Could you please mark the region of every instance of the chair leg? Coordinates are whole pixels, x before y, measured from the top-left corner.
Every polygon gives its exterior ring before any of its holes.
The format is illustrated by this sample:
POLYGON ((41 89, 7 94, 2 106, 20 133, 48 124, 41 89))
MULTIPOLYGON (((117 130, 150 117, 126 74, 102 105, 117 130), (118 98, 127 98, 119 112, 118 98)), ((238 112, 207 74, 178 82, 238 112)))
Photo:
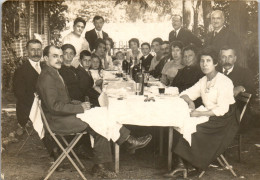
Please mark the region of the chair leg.
POLYGON ((220 165, 224 168, 225 168, 225 166, 219 157, 217 157, 217 159, 220 165))
POLYGON ((169 135, 168 150, 168 170, 170 171, 172 168, 172 151, 173 137, 173 127, 169 127, 169 135))
POLYGON ((81 171, 72 159, 69 154, 70 153, 72 149, 76 144, 82 136, 84 134, 78 134, 80 135, 76 135, 70 143, 67 148, 64 149, 64 148, 61 144, 54 135, 54 137, 53 137, 56 142, 62 150, 63 152, 60 156, 54 163, 54 165, 50 168, 49 172, 50 171, 47 176, 46 176, 44 180, 47 180, 54 171, 58 166, 64 159, 66 156, 78 172, 82 178, 83 180, 87 180, 86 179, 82 172, 81 171))
POLYGON ((241 160, 241 156, 242 142, 242 136, 243 135, 239 134, 238 139, 238 151, 239 163, 241 160))
POLYGON ((205 173, 205 171, 202 171, 199 176, 200 179, 205 173))
POLYGON ((119 157, 120 151, 119 153, 120 149, 120 148, 118 144, 114 143, 115 153, 115 173, 119 173, 119 157))
POLYGON ((163 127, 160 127, 159 132, 160 133, 159 136, 160 140, 159 138, 159 149, 160 147, 159 151, 159 155, 162 156, 163 156, 163 127))
POLYGON ((229 164, 223 155, 221 154, 220 156, 222 160, 223 160, 227 167, 236 178, 237 176, 236 174, 233 170, 233 169, 229 164))
POLYGON ((26 139, 19 149, 15 155, 15 156, 19 156, 18 155, 24 146, 26 144, 28 140, 32 135, 34 131, 33 127, 32 129, 33 130, 29 133, 27 129, 28 128, 25 128, 27 133, 27 138, 26 139))
MULTIPOLYGON (((71 151, 71 152, 81 167, 83 169, 85 169, 84 165, 82 163, 79 159, 77 155, 76 154, 72 148, 71 151)), ((64 137, 61 137, 64 142, 66 145, 67 146, 68 146, 68 142, 67 141, 64 137)))

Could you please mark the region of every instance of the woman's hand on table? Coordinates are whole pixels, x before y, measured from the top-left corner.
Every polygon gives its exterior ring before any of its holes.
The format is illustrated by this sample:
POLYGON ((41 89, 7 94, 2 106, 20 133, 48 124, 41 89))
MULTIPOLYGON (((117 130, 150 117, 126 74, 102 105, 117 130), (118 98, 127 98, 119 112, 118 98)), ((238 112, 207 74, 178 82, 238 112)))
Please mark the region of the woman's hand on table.
POLYGON ((215 115, 212 110, 206 111, 201 111, 193 110, 190 114, 191 117, 195 117, 206 116, 210 117, 211 116, 215 116, 215 115))
POLYGON ((191 117, 198 117, 202 116, 200 111, 193 110, 190 114, 191 117))

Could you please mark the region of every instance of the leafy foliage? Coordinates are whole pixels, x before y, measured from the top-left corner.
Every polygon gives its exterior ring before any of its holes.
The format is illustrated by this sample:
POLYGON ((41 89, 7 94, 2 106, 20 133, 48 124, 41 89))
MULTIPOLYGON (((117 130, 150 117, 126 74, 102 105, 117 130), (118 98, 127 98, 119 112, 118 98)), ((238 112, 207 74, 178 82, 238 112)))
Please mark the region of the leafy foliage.
POLYGON ((64 4, 64 0, 58 0, 56 1, 48 1, 46 2, 45 11, 49 13, 49 26, 51 38, 51 44, 60 45, 61 45, 60 39, 61 35, 60 36, 60 31, 62 31, 66 25, 66 22, 69 20, 65 18, 64 12, 66 12, 68 8, 68 6, 64 4))
MULTIPOLYGON (((3 14, 2 19, 2 45, 3 49, 6 53, 8 58, 4 61, 2 61, 2 86, 4 91, 12 89, 12 80, 15 69, 25 61, 26 57, 18 57, 15 50, 12 45, 18 40, 24 39, 28 39, 29 35, 27 31, 23 34, 19 32, 19 21, 22 20, 25 22, 25 27, 29 24, 30 19, 28 14, 29 8, 29 2, 11 1, 7 1, 3 4, 2 11, 3 14)), ((60 31, 65 27, 66 23, 66 19, 63 13, 67 10, 68 6, 63 4, 64 0, 58 0, 56 1, 50 1, 46 2, 45 11, 49 13, 49 26, 52 44, 59 45, 60 31)))
POLYGON ((22 39, 27 37, 27 34, 21 34, 19 31, 17 32, 15 27, 21 18, 23 18, 27 23, 27 17, 26 8, 25 4, 19 5, 19 1, 7 1, 3 4, 2 11, 3 9, 2 24, 2 46, 3 50, 7 53, 8 59, 4 61, 2 61, 2 82, 3 90, 6 90, 11 89, 12 85, 12 81, 13 75, 15 70, 18 65, 17 63, 19 62, 16 52, 12 47, 12 43, 16 40, 22 39))

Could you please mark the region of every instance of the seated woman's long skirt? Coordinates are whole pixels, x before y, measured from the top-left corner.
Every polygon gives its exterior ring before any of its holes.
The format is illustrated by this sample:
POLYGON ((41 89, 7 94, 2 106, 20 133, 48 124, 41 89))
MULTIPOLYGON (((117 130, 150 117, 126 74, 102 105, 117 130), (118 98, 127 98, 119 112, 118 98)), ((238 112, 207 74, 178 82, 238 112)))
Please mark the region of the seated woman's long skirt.
POLYGON ((204 123, 197 125, 197 131, 192 136, 191 147, 185 139, 181 137, 174 148, 174 152, 182 158, 189 162, 195 167, 202 169, 206 169, 213 160, 214 160, 225 151, 230 144, 234 138, 238 130, 239 124, 239 112, 238 112, 235 104, 229 106, 229 111, 223 116, 214 116, 210 117, 208 121, 204 123))

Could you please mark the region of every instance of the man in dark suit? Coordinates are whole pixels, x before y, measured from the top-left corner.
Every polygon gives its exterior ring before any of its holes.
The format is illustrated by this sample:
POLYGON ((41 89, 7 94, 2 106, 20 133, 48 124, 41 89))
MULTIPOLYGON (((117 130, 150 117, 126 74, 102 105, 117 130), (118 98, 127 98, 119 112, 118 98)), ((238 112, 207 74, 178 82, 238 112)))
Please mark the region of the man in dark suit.
POLYGON ((249 93, 254 94, 255 89, 254 85, 253 76, 250 70, 242 67, 236 64, 237 59, 236 52, 235 48, 234 48, 230 46, 223 46, 220 51, 220 57, 218 70, 223 73, 231 79, 234 85, 234 96, 236 96, 241 92, 245 92, 245 91, 249 93))
POLYGON ((80 57, 79 62, 80 60, 80 65, 78 66, 77 71, 79 78, 79 84, 81 92, 85 95, 83 96, 88 96, 91 104, 92 104, 95 106, 99 106, 98 98, 100 95, 100 93, 96 91, 93 87, 94 83, 94 81, 89 70, 89 68, 91 64, 91 54, 89 51, 85 50, 80 53, 80 57))
MULTIPOLYGON (((17 100, 16 105, 16 111, 17 119, 19 123, 24 128, 29 119, 29 116, 32 105, 34 98, 34 94, 36 91, 36 85, 38 77, 41 72, 42 67, 42 63, 39 62, 42 56, 42 43, 36 39, 32 39, 27 42, 26 47, 28 54, 28 60, 15 71, 13 84, 14 86, 14 94, 17 100)), ((58 156, 58 149, 54 141, 49 135, 45 135, 45 136, 42 140, 50 155, 56 159, 58 156)))
MULTIPOLYGON (((38 79, 36 88, 42 101, 42 107, 45 114, 50 127, 54 132, 64 134, 68 134, 86 131, 94 137, 94 148, 93 150, 94 156, 93 160, 95 164, 92 169, 92 175, 99 175, 103 178, 115 178, 116 175, 106 169, 103 164, 112 161, 111 149, 110 144, 108 140, 102 136, 96 133, 88 124, 84 122, 80 119, 76 117, 76 114, 81 113, 91 108, 89 102, 74 101, 70 98, 63 79, 60 75, 58 71, 61 67, 63 55, 62 51, 59 47, 52 45, 45 47, 43 53, 44 59, 46 62, 46 66, 41 73, 38 79)), ((139 148, 145 147, 149 143, 151 139, 151 135, 145 136, 146 137, 135 138, 130 135, 130 131, 123 126, 119 126, 117 130, 120 134, 116 142, 116 143, 120 145, 125 142, 128 144, 128 150, 133 151, 139 148)))
POLYGON ((163 54, 163 58, 160 61, 155 67, 154 71, 152 75, 154 76, 152 77, 159 78, 161 77, 163 68, 165 64, 169 61, 170 61, 170 48, 169 41, 163 41, 162 45, 161 46, 161 53, 163 54))
POLYGON ((152 60, 154 56, 150 54, 151 50, 151 47, 149 43, 145 42, 146 43, 142 43, 141 46, 141 51, 143 55, 140 59, 141 61, 142 59, 142 67, 143 67, 145 71, 149 71, 149 70, 151 63, 152 60))
MULTIPOLYGON (((145 42, 146 43, 142 43, 141 48, 142 54, 144 55, 140 58, 140 62, 142 62, 142 70, 147 71, 148 73, 151 63, 151 62, 153 58, 154 57, 150 54, 151 48, 149 43, 145 42)), ((139 71, 140 73, 140 63, 139 63, 135 65, 132 70, 132 76, 135 80, 136 76, 136 75, 139 71)))
POLYGON ((108 38, 108 34, 102 30, 102 28, 104 24, 104 18, 101 16, 95 16, 93 19, 93 23, 95 27, 95 28, 91 30, 86 32, 85 35, 85 37, 88 42, 90 46, 90 50, 93 51, 95 47, 95 43, 98 38, 100 38, 104 40, 104 39, 108 38))
MULTIPOLYGON (((231 79, 234 85, 234 96, 236 97, 239 93, 243 92, 247 92, 253 95, 254 98, 255 92, 255 87, 253 79, 254 79, 252 74, 250 70, 246 68, 244 68, 236 64, 237 57, 235 48, 234 47, 228 46, 223 46, 220 51, 220 58, 219 62, 220 66, 218 66, 218 71, 221 72, 227 76, 231 79)), ((253 118, 250 112, 250 108, 247 108, 243 118, 240 123, 240 133, 244 132, 246 130, 250 127, 250 122, 252 122, 253 118)), ((244 103, 239 102, 239 100, 237 100, 236 99, 238 108, 241 112, 244 103)))
POLYGON ((34 98, 34 94, 38 77, 41 71, 42 65, 40 62, 40 60, 42 56, 42 45, 40 41, 35 39, 28 41, 26 47, 28 54, 28 61, 27 61, 17 69, 16 70, 14 74, 14 79, 13 83, 14 87, 14 94, 17 100, 16 107, 17 120, 22 127, 24 127, 28 121, 31 108, 34 98))
POLYGON ((198 48, 202 47, 202 43, 200 39, 193 34, 192 32, 187 29, 181 27, 182 25, 182 16, 178 15, 173 15, 172 19, 172 23, 173 29, 169 34, 169 42, 171 43, 173 41, 180 41, 186 46, 192 43, 193 44, 198 48))
POLYGON ((238 53, 240 49, 240 42, 238 36, 236 36, 236 34, 224 25, 225 21, 224 13, 220 10, 216 10, 211 13, 211 22, 213 29, 213 31, 208 33, 205 37, 205 42, 204 46, 213 46, 217 52, 219 52, 221 47, 225 46, 226 45, 234 47, 237 51, 238 53))

